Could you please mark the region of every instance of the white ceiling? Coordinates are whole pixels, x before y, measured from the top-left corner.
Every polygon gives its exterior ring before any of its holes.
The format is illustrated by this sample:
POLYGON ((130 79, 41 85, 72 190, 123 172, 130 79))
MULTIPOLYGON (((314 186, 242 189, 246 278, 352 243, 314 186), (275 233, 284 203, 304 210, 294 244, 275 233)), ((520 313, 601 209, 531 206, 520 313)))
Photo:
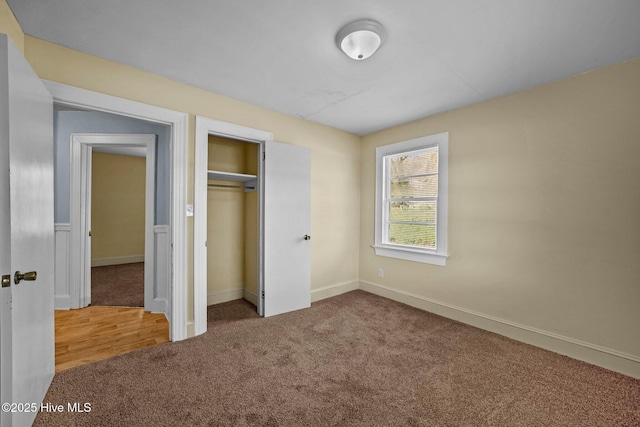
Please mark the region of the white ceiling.
POLYGON ((11 8, 27 34, 250 103, 362 135, 430 115, 493 98, 640 56, 640 0, 278 0, 274 1, 254 0, 7 0, 11 8), (377 20, 387 29, 388 40, 372 58, 353 62, 335 47, 335 35, 343 25, 361 18, 377 20))

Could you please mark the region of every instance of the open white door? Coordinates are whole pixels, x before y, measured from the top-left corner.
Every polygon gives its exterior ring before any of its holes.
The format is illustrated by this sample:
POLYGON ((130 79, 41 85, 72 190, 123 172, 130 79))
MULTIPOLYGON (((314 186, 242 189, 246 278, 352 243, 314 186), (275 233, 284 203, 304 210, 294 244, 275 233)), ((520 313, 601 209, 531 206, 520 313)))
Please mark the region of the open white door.
MULTIPOLYGON (((8 413, 4 405, 0 416, 1 426, 31 426, 54 374, 54 317, 53 300, 54 278, 53 169, 53 107, 52 98, 38 77, 6 35, 0 34, 0 273, 4 281, 0 293, 0 402, 10 404, 8 413), (33 272, 37 272, 36 280, 13 283, 17 272, 33 272), (32 402, 38 407, 25 405, 32 402)), ((35 278, 27 275, 26 280, 35 278)))
POLYGON ((269 141, 265 141, 265 149, 263 198, 264 238, 263 285, 264 313, 265 317, 310 307, 310 179, 311 153, 307 148, 269 141))

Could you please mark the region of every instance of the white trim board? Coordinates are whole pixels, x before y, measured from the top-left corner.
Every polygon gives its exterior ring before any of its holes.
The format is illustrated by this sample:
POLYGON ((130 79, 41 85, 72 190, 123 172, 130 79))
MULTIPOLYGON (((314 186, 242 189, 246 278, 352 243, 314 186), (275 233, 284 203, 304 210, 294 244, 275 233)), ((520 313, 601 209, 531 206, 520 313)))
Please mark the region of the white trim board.
POLYGON ((105 112, 171 126, 171 209, 170 230, 172 268, 169 305, 170 340, 175 341, 187 339, 187 245, 186 194, 188 119, 187 114, 95 92, 50 81, 42 80, 45 85, 54 98, 54 102, 78 108, 105 112))
POLYGON ((136 255, 113 257, 97 258, 91 259, 91 267, 97 267, 115 265, 144 262, 145 260, 145 255, 143 254, 141 255, 136 255))
POLYGON ((55 261, 54 286, 54 310, 69 310, 71 307, 70 284, 70 261, 69 257, 70 235, 71 225, 68 223, 55 223, 54 227, 55 243, 55 250, 54 257, 55 261))
POLYGON ((164 313, 166 317, 170 311, 169 299, 170 297, 170 248, 169 241, 170 229, 169 225, 156 225, 153 227, 154 235, 154 247, 155 253, 153 257, 154 264, 152 268, 154 272, 155 284, 153 295, 151 295, 150 310, 157 313, 164 313))
POLYGON ((513 339, 580 360, 640 379, 640 358, 635 356, 579 340, 502 319, 484 314, 385 286, 361 280, 359 284, 359 289, 377 295, 426 311, 513 339))

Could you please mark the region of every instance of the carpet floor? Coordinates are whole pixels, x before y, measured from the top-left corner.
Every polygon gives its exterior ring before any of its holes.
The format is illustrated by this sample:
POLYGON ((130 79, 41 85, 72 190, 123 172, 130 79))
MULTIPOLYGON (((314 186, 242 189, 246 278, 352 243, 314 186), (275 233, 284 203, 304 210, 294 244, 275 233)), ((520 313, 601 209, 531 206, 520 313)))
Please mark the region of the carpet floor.
POLYGON ((91 306, 114 306, 137 307, 144 307, 144 263, 131 263, 126 264, 98 267, 91 267, 91 306))
POLYGON ((70 403, 90 404, 90 412, 39 413, 35 426, 467 426, 640 426, 640 380, 635 379, 431 314, 361 291, 355 291, 312 304, 312 308, 269 318, 260 318, 251 305, 241 300, 209 307, 208 333, 180 342, 170 343, 75 368, 57 374, 43 402, 66 405, 70 403))

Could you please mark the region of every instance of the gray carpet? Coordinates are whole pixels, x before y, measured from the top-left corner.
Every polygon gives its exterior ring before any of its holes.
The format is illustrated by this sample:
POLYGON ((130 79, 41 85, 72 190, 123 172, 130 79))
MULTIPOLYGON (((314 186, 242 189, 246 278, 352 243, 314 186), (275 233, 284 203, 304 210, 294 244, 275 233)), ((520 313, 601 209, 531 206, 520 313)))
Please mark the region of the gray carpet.
POLYGON ((91 413, 39 413, 35 426, 488 426, 640 426, 640 380, 628 377, 437 316, 358 290, 343 295, 315 303, 309 309, 265 319, 257 316, 252 305, 239 301, 209 307, 209 331, 204 335, 181 342, 166 344, 58 373, 44 401, 64 405, 70 402, 91 403, 91 413))

